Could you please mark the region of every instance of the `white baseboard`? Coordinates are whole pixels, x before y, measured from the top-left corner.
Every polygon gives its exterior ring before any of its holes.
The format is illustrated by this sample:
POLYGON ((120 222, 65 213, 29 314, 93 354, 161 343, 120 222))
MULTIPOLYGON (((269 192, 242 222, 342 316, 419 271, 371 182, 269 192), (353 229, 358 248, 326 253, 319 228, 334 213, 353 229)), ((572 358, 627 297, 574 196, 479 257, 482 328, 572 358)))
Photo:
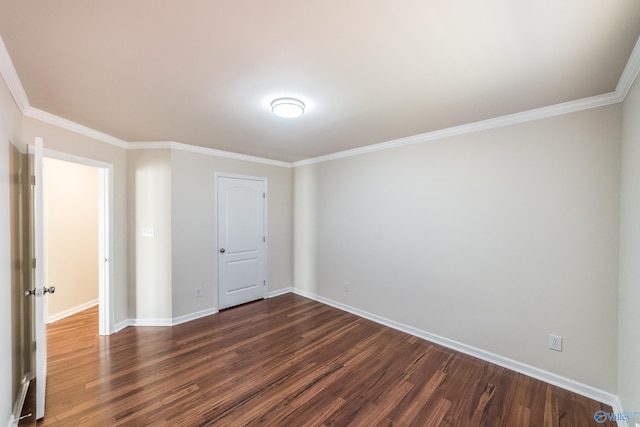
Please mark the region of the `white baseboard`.
POLYGON ((268 292, 267 298, 271 298, 275 297, 289 293, 293 293, 294 289, 293 287, 288 287, 284 288, 268 292))
POLYGON ((128 327, 133 325, 132 320, 133 319, 127 319, 113 326, 112 334, 119 332, 124 329, 128 327))
POLYGON ((541 369, 480 349, 409 326, 323 297, 298 289, 294 289, 294 293, 317 301, 395 329, 443 346, 528 376, 562 388, 608 405, 612 406, 614 412, 622 412, 619 398, 613 394, 541 369))
MULTIPOLYGON (((158 326, 162 327, 179 325, 180 324, 218 313, 217 308, 211 308, 170 319, 150 318, 152 319, 127 319, 114 325, 112 333, 116 333, 124 329, 129 326, 144 327, 153 327, 158 326)), ((267 298, 271 298, 293 292, 294 288, 292 287, 283 288, 268 292, 267 298)))
POLYGON ((178 325, 186 322, 194 320, 214 314, 218 313, 218 310, 215 308, 210 308, 186 315, 180 316, 176 318, 173 318, 172 322, 172 326, 178 325))
POLYGON ((170 319, 164 318, 145 318, 127 319, 115 325, 114 324, 113 333, 116 333, 130 326, 141 327, 167 327, 174 326, 204 317, 218 313, 217 308, 211 308, 170 319))
POLYGON ((10 417, 8 425, 10 427, 17 427, 18 425, 22 410, 28 390, 30 384, 31 378, 30 374, 26 374, 23 379, 17 396, 13 406, 13 412, 10 417))
POLYGON ((46 323, 52 323, 62 319, 78 313, 87 309, 95 306, 99 304, 99 299, 94 300, 90 301, 69 309, 63 311, 54 315, 48 316, 46 323))
MULTIPOLYGON (((612 412, 616 414, 619 414, 624 412, 621 401, 617 395, 614 400, 611 404, 612 408, 612 412)), ((617 422, 617 426, 620 427, 630 427, 630 424, 625 420, 618 420, 617 422)))
POLYGON ((173 319, 169 318, 138 318, 134 319, 130 319, 130 325, 138 327, 165 327, 173 325, 173 319))

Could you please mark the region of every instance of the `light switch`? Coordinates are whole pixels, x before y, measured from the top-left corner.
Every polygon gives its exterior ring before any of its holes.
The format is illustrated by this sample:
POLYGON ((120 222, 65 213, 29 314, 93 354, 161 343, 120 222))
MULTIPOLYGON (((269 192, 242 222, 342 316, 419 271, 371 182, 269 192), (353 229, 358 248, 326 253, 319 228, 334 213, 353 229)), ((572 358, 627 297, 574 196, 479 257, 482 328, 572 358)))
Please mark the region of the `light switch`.
POLYGON ((155 235, 154 227, 143 227, 142 230, 142 236, 145 237, 154 237, 155 235))

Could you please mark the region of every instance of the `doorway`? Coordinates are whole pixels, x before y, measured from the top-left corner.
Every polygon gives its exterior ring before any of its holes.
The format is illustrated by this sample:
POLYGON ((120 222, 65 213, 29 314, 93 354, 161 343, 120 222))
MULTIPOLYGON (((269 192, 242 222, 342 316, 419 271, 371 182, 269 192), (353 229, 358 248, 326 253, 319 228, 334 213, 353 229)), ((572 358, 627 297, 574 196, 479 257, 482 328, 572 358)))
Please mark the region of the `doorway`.
POLYGON ((99 320, 98 335, 109 335, 113 331, 112 318, 111 250, 112 186, 112 165, 49 150, 44 150, 44 172, 43 177, 45 220, 44 234, 46 286, 56 286, 55 297, 46 299, 45 318, 48 323, 71 315, 98 304, 99 320))

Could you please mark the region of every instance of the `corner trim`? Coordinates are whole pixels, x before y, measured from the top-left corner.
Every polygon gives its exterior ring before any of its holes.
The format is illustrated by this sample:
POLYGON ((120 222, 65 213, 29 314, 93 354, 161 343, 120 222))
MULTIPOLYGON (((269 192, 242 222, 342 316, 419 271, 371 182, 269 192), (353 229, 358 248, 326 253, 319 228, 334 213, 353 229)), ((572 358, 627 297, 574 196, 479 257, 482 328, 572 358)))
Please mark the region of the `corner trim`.
POLYGON ((528 376, 562 388, 608 405, 615 409, 615 405, 619 402, 618 397, 610 393, 550 372, 483 350, 443 337, 376 315, 300 289, 294 289, 294 293, 351 313, 383 325, 409 334, 460 352, 528 376))

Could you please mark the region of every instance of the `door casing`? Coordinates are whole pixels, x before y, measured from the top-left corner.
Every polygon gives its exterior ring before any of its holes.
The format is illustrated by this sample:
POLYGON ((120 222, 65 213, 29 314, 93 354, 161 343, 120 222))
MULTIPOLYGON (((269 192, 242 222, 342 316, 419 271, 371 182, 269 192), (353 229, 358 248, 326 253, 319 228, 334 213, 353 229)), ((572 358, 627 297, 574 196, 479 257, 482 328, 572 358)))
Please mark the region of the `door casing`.
POLYGON ((98 247, 99 303, 99 335, 110 335, 114 332, 113 281, 113 219, 113 164, 102 162, 91 159, 52 150, 44 149, 44 157, 51 158, 94 167, 98 169, 98 247))

